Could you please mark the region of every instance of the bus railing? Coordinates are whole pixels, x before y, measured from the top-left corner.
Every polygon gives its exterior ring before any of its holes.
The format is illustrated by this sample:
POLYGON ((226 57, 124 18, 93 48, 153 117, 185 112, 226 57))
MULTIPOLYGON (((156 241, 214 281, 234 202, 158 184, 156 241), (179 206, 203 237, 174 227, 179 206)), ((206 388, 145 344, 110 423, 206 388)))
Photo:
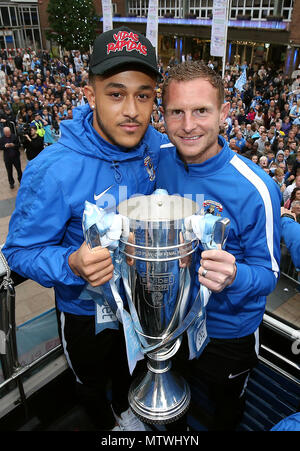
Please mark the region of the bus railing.
MULTIPOLYGON (((15 284, 12 278, 10 269, 3 254, 0 249, 0 325, 0 351, 1 363, 4 380, 0 385, 0 391, 11 384, 9 383, 14 383, 14 389, 17 385, 21 402, 26 407, 26 396, 24 391, 23 378, 34 368, 54 356, 61 356, 63 353, 61 344, 59 345, 44 354, 32 362, 21 367, 18 358, 18 353, 16 335, 15 308, 15 284)), ((298 341, 300 345, 300 331, 266 313, 263 319, 264 325, 291 341, 298 341)), ((277 358, 295 370, 295 363, 279 353, 275 351, 277 358)), ((291 263, 288 263, 289 272, 288 277, 292 278, 295 272, 291 263)), ((274 352, 267 346, 262 345, 268 353, 272 354, 274 352)), ((299 283, 297 274, 297 279, 292 279, 296 282, 299 283)), ((285 258, 287 258, 286 249, 284 251, 285 258)), ((300 370, 300 366, 296 364, 297 370, 300 370)), ((26 279, 21 279, 21 283, 26 279)))

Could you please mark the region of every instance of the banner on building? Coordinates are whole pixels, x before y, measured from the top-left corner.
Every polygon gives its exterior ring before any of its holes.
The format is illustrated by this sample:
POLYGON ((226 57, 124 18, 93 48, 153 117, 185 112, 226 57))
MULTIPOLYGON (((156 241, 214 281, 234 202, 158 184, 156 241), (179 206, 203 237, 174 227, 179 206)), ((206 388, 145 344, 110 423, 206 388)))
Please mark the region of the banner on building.
POLYGON ((147 21, 146 36, 155 48, 157 54, 158 34, 158 0, 149 0, 148 12, 147 21))
POLYGON ((113 29, 112 18, 112 5, 111 0, 102 0, 102 4, 103 22, 103 32, 109 31, 109 30, 113 29))
POLYGON ((227 37, 227 0, 214 0, 213 5, 213 15, 211 31, 211 39, 210 52, 211 56, 217 56, 222 57, 224 56, 227 37))

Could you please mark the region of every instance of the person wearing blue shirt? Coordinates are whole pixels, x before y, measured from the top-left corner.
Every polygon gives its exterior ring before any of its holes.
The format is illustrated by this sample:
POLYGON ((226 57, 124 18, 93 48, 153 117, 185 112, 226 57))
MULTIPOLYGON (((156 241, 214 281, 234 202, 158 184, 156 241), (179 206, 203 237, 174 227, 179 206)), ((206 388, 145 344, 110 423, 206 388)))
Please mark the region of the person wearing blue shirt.
POLYGON ((32 59, 31 66, 31 70, 33 70, 33 72, 36 68, 37 67, 41 66, 40 65, 40 62, 38 58, 35 55, 32 59))
POLYGON ((35 83, 33 79, 31 79, 28 88, 30 92, 30 93, 34 93, 33 92, 36 88, 36 87, 35 83))
MULTIPOLYGON (((270 176, 249 160, 231 150, 225 140, 219 134, 219 127, 224 125, 229 109, 229 103, 224 103, 224 87, 221 77, 205 65, 196 61, 171 68, 163 86, 163 108, 167 134, 171 142, 162 147, 157 176, 157 188, 166 189, 170 195, 176 193, 197 200, 203 195, 204 205, 199 204, 199 209, 211 204, 219 204, 218 214, 230 219, 230 230, 225 250, 199 250, 198 276, 194 282, 194 297, 199 289, 199 284, 206 286, 212 293, 206 307, 207 317, 206 327, 210 341, 198 359, 184 364, 207 385, 211 400, 214 404, 213 422, 211 426, 213 430, 234 430, 242 417, 245 400, 245 389, 250 372, 257 362, 257 332, 265 310, 266 296, 274 290, 279 276, 280 244, 280 192, 270 176)), ((184 347, 181 351, 184 359, 185 351, 184 347)))
POLYGON ((123 200, 137 193, 150 194, 155 190, 155 175, 161 146, 168 138, 154 129, 149 123, 154 101, 157 78, 162 76, 158 72, 154 46, 144 36, 126 27, 122 27, 101 34, 95 41, 90 63, 89 84, 84 88, 88 103, 73 110, 73 120, 64 121, 61 125, 61 137, 58 142, 46 148, 34 159, 28 163, 16 201, 16 208, 11 218, 7 240, 2 250, 12 270, 26 278, 32 279, 46 287, 54 287, 61 340, 67 360, 73 372, 79 399, 89 413, 92 423, 97 430, 145 430, 145 426, 128 408, 128 392, 130 381, 123 331, 107 328, 100 333, 95 333, 95 303, 92 297, 84 294, 86 285, 96 287, 109 281, 113 276, 113 264, 108 249, 102 248, 95 252, 91 251, 84 240, 82 222, 85 201, 96 204, 101 208, 114 208, 123 200), (112 410, 106 393, 108 381, 112 383, 112 410), (100 195, 109 188, 109 193, 105 196, 100 195))

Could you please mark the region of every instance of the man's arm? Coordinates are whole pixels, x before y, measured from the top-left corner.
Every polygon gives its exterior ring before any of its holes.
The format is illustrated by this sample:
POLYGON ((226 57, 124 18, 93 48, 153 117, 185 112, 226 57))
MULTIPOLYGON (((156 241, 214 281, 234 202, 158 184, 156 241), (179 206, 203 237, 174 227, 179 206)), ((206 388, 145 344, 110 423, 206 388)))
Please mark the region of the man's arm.
POLYGON ((287 248, 291 255, 292 260, 296 268, 300 268, 300 224, 296 222, 296 217, 295 213, 291 212, 291 211, 281 207, 281 214, 286 216, 281 217, 281 229, 282 237, 287 248))

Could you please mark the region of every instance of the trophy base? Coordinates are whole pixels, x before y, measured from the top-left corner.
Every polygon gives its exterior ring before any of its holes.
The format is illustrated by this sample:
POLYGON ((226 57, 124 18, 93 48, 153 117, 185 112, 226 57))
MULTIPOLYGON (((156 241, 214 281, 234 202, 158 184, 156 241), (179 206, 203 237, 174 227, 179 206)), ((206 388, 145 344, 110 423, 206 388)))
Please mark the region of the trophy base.
POLYGON ((189 386, 181 376, 169 371, 170 365, 162 370, 154 370, 148 365, 149 369, 147 373, 143 378, 133 382, 130 388, 128 398, 130 406, 136 416, 145 423, 156 424, 167 424, 175 421, 185 414, 189 407, 191 395, 189 386))

